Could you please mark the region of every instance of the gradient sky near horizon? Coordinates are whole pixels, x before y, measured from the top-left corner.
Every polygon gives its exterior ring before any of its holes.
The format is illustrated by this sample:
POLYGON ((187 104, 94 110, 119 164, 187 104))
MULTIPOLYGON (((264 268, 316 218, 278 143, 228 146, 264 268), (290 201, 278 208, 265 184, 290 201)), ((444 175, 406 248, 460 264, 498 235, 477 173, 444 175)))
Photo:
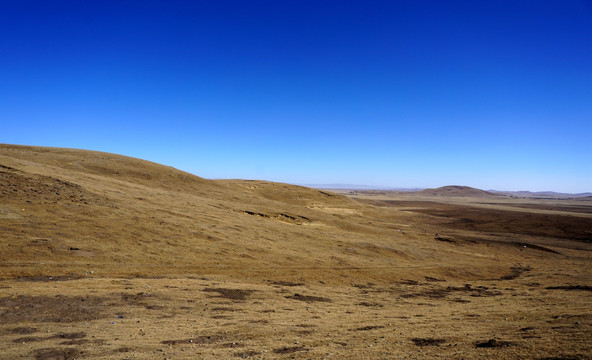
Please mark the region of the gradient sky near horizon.
POLYGON ((592 2, 586 0, 540 1, 312 1, 308 0, 214 1, 0 1, 0 143, 79 148, 123 154, 166 164, 207 178, 263 179, 298 184, 342 183, 397 187, 433 187, 456 184, 488 189, 575 192, 592 191, 592 2))

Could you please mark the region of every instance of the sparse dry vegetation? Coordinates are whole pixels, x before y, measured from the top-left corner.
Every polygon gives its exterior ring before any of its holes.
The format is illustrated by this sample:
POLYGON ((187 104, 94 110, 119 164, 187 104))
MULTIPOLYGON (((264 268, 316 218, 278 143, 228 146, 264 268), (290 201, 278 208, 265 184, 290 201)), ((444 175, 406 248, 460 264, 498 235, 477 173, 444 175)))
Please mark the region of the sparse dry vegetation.
POLYGON ((237 180, 211 181, 147 161, 91 151, 0 145, 0 358, 77 359, 313 358, 354 359, 406 358, 489 359, 592 359, 591 251, 592 247, 592 201, 513 199, 476 193, 447 195, 358 192, 351 196, 272 182, 237 180))

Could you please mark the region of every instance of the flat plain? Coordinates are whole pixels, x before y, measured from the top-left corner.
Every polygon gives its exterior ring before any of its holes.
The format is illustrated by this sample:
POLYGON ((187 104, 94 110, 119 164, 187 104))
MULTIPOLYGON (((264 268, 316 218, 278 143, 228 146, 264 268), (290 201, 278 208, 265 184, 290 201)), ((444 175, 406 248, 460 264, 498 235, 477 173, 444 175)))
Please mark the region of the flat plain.
POLYGON ((0 359, 225 359, 238 358, 271 359, 592 359, 592 199, 534 199, 512 198, 456 187, 416 193, 368 191, 327 191, 265 181, 207 180, 166 166, 122 156, 82 150, 0 145, 0 359))

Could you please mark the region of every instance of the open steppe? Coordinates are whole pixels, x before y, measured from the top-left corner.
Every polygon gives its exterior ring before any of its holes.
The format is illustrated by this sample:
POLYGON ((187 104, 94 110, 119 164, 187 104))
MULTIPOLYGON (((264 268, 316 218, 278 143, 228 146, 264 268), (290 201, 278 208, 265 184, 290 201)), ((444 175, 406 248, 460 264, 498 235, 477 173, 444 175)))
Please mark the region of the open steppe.
POLYGON ((479 193, 412 193, 348 191, 335 192, 264 181, 208 180, 165 166, 124 156, 82 150, 0 145, 0 359, 213 359, 217 358, 290 359, 592 359, 592 199, 518 199, 479 193))

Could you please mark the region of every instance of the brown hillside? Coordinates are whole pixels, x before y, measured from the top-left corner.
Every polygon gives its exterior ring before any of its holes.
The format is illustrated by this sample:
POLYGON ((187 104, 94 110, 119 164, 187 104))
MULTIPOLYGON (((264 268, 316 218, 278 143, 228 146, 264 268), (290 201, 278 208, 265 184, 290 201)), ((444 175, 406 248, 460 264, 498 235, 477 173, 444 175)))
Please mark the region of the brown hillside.
MULTIPOLYGON (((133 158, 90 151, 2 145, 0 149, 0 187, 4 240, 1 244, 0 257, 4 263, 19 264, 18 271, 35 275, 46 273, 50 267, 52 273, 65 273, 88 268, 90 263, 112 273, 132 273, 142 271, 165 273, 177 270, 214 272, 230 268, 263 269, 273 264, 314 266, 316 259, 307 253, 334 246, 329 240, 338 232, 348 232, 352 225, 344 223, 340 212, 357 212, 362 206, 343 196, 296 186, 258 181, 210 181, 172 168, 133 158)), ((3 267, 1 275, 8 276, 16 269, 3 267)), ((341 242, 353 236, 343 233, 341 242)))
POLYGON ((39 359, 220 358, 322 358, 351 359, 444 358, 541 359, 551 353, 561 358, 591 358, 592 310, 589 300, 592 241, 592 203, 508 199, 472 198, 450 201, 443 195, 435 201, 387 193, 359 201, 336 193, 267 181, 207 180, 163 165, 118 155, 80 150, 0 145, 0 359, 29 358, 39 359))

